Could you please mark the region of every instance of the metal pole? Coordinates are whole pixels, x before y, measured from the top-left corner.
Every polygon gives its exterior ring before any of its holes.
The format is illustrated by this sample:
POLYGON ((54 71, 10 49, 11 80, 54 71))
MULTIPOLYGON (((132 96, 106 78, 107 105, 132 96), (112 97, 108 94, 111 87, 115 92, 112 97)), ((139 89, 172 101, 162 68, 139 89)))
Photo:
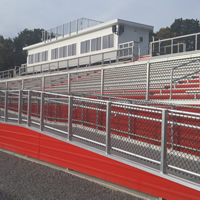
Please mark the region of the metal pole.
POLYGON ((71 22, 69 22, 69 37, 71 34, 71 22))
POLYGON ((197 33, 195 36, 195 50, 197 50, 197 33))
POLYGON ((42 91, 45 91, 45 77, 43 75, 42 80, 42 91))
POLYGON ((19 90, 18 104, 18 123, 21 124, 22 122, 22 90, 19 90))
POLYGON ((40 130, 43 131, 44 129, 44 99, 45 93, 43 92, 41 92, 41 98, 40 102, 41 100, 40 105, 40 130))
POLYGON ((171 54, 173 54, 173 39, 171 39, 171 54))
POLYGON ((106 154, 110 154, 111 152, 111 102, 107 102, 106 113, 106 154))
POLYGON ((172 94, 173 80, 173 67, 171 70, 171 77, 170 90, 170 101, 172 98, 172 94))
POLYGON ((148 61, 147 66, 147 74, 146 87, 146 101, 149 101, 149 94, 150 80, 150 64, 148 61))
POLYGON ((72 74, 68 73, 68 94, 70 94, 71 90, 71 75, 72 74))
POLYGON ((71 96, 69 96, 68 111, 68 140, 71 141, 72 139, 73 134, 72 133, 72 125, 73 111, 73 97, 71 96))
POLYGON ((62 37, 64 37, 64 23, 62 26, 62 37))
POLYGON ((25 80, 23 78, 22 81, 22 85, 21 89, 24 90, 24 89, 25 83, 24 85, 25 80))
POLYGON ((101 69, 101 97, 104 93, 104 69, 101 69))
POLYGON ((78 18, 76 21, 76 32, 78 35, 78 18))
POLYGON ((160 172, 164 174, 166 173, 167 165, 167 128, 168 114, 168 110, 164 109, 162 112, 162 117, 161 134, 161 159, 160 172))
POLYGON ((29 89, 28 94, 28 103, 27 110, 28 108, 27 115, 27 125, 30 126, 31 124, 31 92, 29 89))
POLYGON ((8 118, 8 92, 6 89, 5 94, 5 100, 4 104, 5 102, 4 107, 5 107, 4 110, 4 121, 7 122, 8 118))

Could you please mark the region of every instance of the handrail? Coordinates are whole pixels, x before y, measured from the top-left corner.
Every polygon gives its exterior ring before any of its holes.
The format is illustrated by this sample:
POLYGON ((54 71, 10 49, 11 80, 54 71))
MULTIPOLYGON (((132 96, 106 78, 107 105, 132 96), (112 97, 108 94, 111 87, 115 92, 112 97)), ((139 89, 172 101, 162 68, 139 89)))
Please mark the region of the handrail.
MULTIPOLYGON (((160 172, 166 174, 171 174, 165 170, 168 167, 193 176, 196 178, 200 176, 197 170, 193 170, 193 163, 189 164, 191 160, 195 161, 199 157, 195 154, 199 152, 199 147, 195 146, 189 146, 185 143, 181 145, 173 140, 168 143, 167 130, 168 124, 189 128, 192 130, 199 130, 200 128, 198 124, 190 124, 190 120, 185 122, 182 120, 174 122, 172 118, 168 118, 168 116, 178 116, 184 119, 200 119, 200 113, 195 113, 147 106, 109 101, 69 95, 64 95, 53 93, 39 91, 21 90, 15 90, 14 97, 10 91, 0 90, 0 98, 4 98, 0 102, 4 102, 0 109, 4 110, 3 115, 0 116, 0 120, 4 120, 5 124, 11 120, 17 120, 20 125, 22 120, 22 116, 27 115, 26 123, 30 128, 33 124, 37 124, 41 131, 48 126, 48 128, 64 133, 69 137, 71 133, 70 139, 73 143, 73 139, 80 136, 76 133, 70 132, 76 122, 80 123, 80 129, 85 126, 100 127, 100 128, 104 127, 105 131, 100 130, 97 134, 96 129, 94 127, 95 134, 106 137, 105 142, 101 143, 105 148, 105 153, 112 154, 112 150, 116 150, 120 153, 125 153, 141 159, 146 162, 151 161, 160 165, 160 172), (107 114, 103 120, 106 120, 104 125, 96 124, 93 122, 83 119, 73 118, 73 110, 64 117, 56 112, 53 118, 49 112, 44 112, 44 109, 37 110, 37 113, 32 113, 31 108, 32 103, 36 103, 36 99, 41 101, 40 107, 45 106, 45 101, 53 100, 51 103, 68 105, 68 108, 78 107, 82 113, 84 109, 95 111, 98 116, 99 112, 107 114), (132 119, 145 120, 149 123, 161 123, 161 130, 159 124, 155 138, 147 134, 143 135, 136 132, 131 132, 112 126, 111 116, 113 117, 120 116, 126 116, 128 121, 123 122, 125 126, 129 127, 132 119), (142 149, 148 146, 148 151, 157 151, 160 155, 157 157, 149 157, 148 154, 141 154, 128 149, 126 145, 127 143, 139 145, 142 149), (166 155, 171 156, 175 159, 177 155, 190 165, 181 166, 177 166, 175 161, 168 161, 166 155), (65 120, 65 123, 68 123, 68 130, 64 131, 56 127, 56 128, 52 125, 57 125, 57 120, 65 120), (21 99, 25 97, 27 100, 27 113, 22 108, 21 99), (113 142, 107 140, 107 137, 114 141, 117 139, 120 145, 109 145, 113 142), (14 103, 19 105, 18 109, 9 105, 9 103, 12 98, 14 103), (48 122, 48 118, 56 120, 51 122, 52 126, 44 123, 44 117, 48 122), (185 150, 174 149, 169 149, 167 145, 171 145, 180 148, 185 150), (69 101, 64 100, 63 97, 67 97, 69 101), (130 112, 130 110, 136 110, 139 112, 130 112), (104 108, 99 107, 100 104, 104 105, 104 108), (148 115, 141 113, 140 112, 148 113, 148 115), (56 101, 51 98, 56 97, 56 101), (76 102, 76 98, 81 101, 76 102), (195 152, 193 153, 189 152, 190 150, 195 152), (27 91, 26 95, 22 94, 27 91), (40 122, 38 122, 38 118, 40 118, 40 122), (129 140, 126 136, 130 136, 129 140), (41 95, 37 95, 39 92, 41 95), (95 103, 91 105, 90 103, 95 103), (116 134, 116 132, 121 134, 116 134)), ((93 143, 100 144, 98 140, 88 138, 87 135, 81 136, 83 141, 89 140, 93 143)), ((177 177, 182 177, 177 173, 177 177)), ((123 159, 125 157, 119 155, 123 159)), ((143 164, 148 167, 148 164, 143 164)))
MULTIPOLYGON (((69 58, 67 56, 65 60, 58 60, 54 62, 51 61, 39 64, 35 64, 30 66, 24 66, 20 68, 20 75, 23 74, 22 70, 26 71, 25 75, 26 74, 27 74, 28 69, 35 68, 37 67, 40 68, 40 72, 39 69, 36 73, 51 71, 51 64, 55 64, 54 70, 58 70, 64 68, 72 68, 69 66, 69 62, 75 60, 77 60, 77 68, 79 68, 80 64, 80 59, 88 58, 89 59, 89 63, 82 65, 89 66, 90 66, 96 63, 97 63, 101 62, 103 66, 104 61, 109 60, 111 64, 111 60, 116 60, 116 62, 119 62, 119 59, 122 58, 126 57, 127 58, 129 57, 133 62, 134 58, 133 49, 131 53, 132 54, 128 53, 125 57, 123 52, 123 56, 119 56, 121 51, 125 52, 126 50, 134 47, 134 43, 132 40, 133 46, 127 47, 126 47, 119 49, 108 51, 100 53, 96 53, 94 54, 81 56, 69 58), (116 57, 110 58, 105 58, 104 60, 104 55, 109 54, 111 53, 116 53, 116 57), (99 55, 102 56, 102 59, 98 61, 91 62, 92 57, 99 56, 99 55), (67 62, 67 66, 61 68, 59 65, 60 62, 67 62), (43 65, 48 66, 48 68, 47 69, 43 71, 43 65)), ((129 43, 131 42, 127 42, 127 44, 129 43)), ((33 73, 34 75, 34 71, 33 69, 33 73)), ((123 44, 125 44, 124 42, 123 44)))
POLYGON ((198 61, 200 62, 200 59, 197 59, 190 61, 186 63, 184 63, 180 65, 173 67, 172 67, 171 71, 171 75, 170 90, 170 101, 172 98, 172 86, 174 82, 175 84, 175 82, 180 80, 184 78, 186 78, 190 76, 200 72, 200 70, 198 70, 194 72, 188 74, 178 78, 177 77, 174 81, 173 78, 174 70, 175 70, 182 67, 187 66, 189 64, 194 63, 198 61))

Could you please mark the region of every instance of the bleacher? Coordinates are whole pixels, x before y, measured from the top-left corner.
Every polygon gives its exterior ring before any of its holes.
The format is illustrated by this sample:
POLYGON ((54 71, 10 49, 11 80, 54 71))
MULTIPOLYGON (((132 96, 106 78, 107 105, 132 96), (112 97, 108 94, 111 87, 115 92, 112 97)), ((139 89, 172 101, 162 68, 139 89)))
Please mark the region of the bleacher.
POLYGON ((59 71, 15 77, 7 79, 0 80, 1 113, 0 119, 7 123, 18 123, 41 131, 45 131, 56 137, 72 139, 82 145, 86 145, 102 152, 106 148, 105 153, 120 157, 121 161, 134 162, 165 174, 179 178, 187 182, 191 187, 199 185, 200 178, 197 160, 199 156, 200 149, 199 144, 200 132, 199 117, 199 101, 200 97, 199 92, 199 62, 200 56, 198 52, 192 56, 167 58, 149 59, 134 62, 118 63, 107 66, 84 68, 65 71, 59 71), (168 159, 163 161, 162 155, 163 141, 163 133, 167 134, 167 138, 165 138, 165 148, 168 159), (70 98, 73 98, 72 112, 74 113, 70 115, 70 98), (109 132, 112 142, 105 137, 109 132), (164 117, 165 110, 168 114, 167 120, 164 117), (163 166, 162 162, 166 162, 167 166, 163 166), (106 119, 110 115, 110 121, 106 119), (71 119, 71 130, 69 125, 71 119))

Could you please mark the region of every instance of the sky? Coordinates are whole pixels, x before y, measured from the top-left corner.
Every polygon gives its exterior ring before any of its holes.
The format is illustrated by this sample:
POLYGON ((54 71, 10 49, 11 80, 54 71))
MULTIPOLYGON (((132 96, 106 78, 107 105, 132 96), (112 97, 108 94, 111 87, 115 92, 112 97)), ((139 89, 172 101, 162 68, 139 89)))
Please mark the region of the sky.
POLYGON ((19 33, 26 28, 32 30, 35 28, 42 28, 46 30, 79 18, 87 18, 105 22, 116 18, 154 26, 154 32, 156 32, 160 29, 171 25, 175 19, 181 18, 186 19, 196 19, 200 20, 200 14, 199 10, 200 6, 200 0, 123 0, 54 0, 0 0, 0 34, 5 38, 9 38, 17 37, 19 33))

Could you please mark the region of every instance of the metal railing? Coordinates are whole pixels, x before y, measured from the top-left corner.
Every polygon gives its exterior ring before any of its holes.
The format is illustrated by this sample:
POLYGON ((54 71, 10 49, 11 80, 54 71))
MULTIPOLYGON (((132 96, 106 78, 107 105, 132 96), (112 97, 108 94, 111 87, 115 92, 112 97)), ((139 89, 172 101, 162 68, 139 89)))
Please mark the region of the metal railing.
POLYGON ((160 40, 160 39, 155 41, 153 37, 153 42, 150 43, 150 55, 152 56, 156 56, 170 54, 179 53, 183 52, 200 50, 199 42, 200 40, 200 33, 193 33, 195 34, 190 34, 176 37, 165 39, 160 40))
MULTIPOLYGON (((43 64, 37 64, 32 66, 28 66, 25 64, 20 67, 19 72, 20 75, 35 74, 39 73, 56 71, 63 70, 68 70, 72 68, 86 67, 96 65, 105 65, 106 63, 111 64, 111 61, 118 62, 125 59, 127 60, 134 61, 134 57, 138 57, 136 58, 138 59, 139 52, 134 51, 135 46, 135 42, 131 41, 131 42, 124 43, 119 45, 119 49, 115 50, 113 50, 101 53, 97 53, 85 56, 81 56, 72 58, 66 58, 66 60, 51 62, 47 62, 43 64)), ((139 51, 139 49, 136 50, 139 51)))
POLYGON ((121 158, 136 162, 152 168, 159 169, 161 173, 170 174, 196 182, 200 182, 199 163, 200 145, 199 141, 200 135, 200 114, 176 110, 158 108, 147 106, 108 101, 75 96, 44 92, 25 90, 17 90, 11 91, 5 90, 0 92, 0 120, 5 122, 22 124, 31 127, 38 128, 38 130, 50 132, 55 135, 66 138, 71 141, 79 142, 97 149, 104 150, 106 154, 116 155, 121 158))
POLYGON ((112 60, 103 60, 108 62, 108 65, 102 67, 102 65, 88 68, 82 68, 65 71, 61 71, 43 74, 24 76, 12 79, 0 80, 0 89, 8 88, 10 90, 26 89, 33 90, 39 90, 64 93, 63 92, 67 93, 96 94, 114 96, 135 99, 152 100, 156 99, 161 101, 166 100, 186 100, 184 99, 192 100, 191 104, 195 105, 200 103, 197 101, 200 97, 198 94, 199 88, 199 78, 198 73, 200 64, 198 54, 195 58, 190 56, 180 59, 174 59, 162 61, 155 61, 157 60, 135 62, 125 61, 125 64, 121 63, 110 65, 112 60), (190 74, 195 73, 194 76, 190 74))
POLYGON ((78 20, 71 21, 65 24, 63 24, 54 28, 49 29, 42 32, 42 40, 46 42, 47 41, 51 41, 53 38, 58 39, 60 37, 70 36, 70 35, 74 33, 78 34, 78 32, 87 28, 98 25, 99 24, 104 23, 102 22, 90 19, 82 18, 80 19, 76 19, 78 20))
POLYGON ((196 70, 195 68, 195 71, 191 72, 192 70, 190 69, 187 73, 187 70, 185 70, 186 72, 185 74, 181 73, 181 76, 173 78, 175 71, 185 67, 188 68, 188 66, 189 66, 194 63, 198 63, 196 62, 200 63, 200 59, 194 59, 196 60, 192 60, 186 63, 176 66, 172 67, 171 71, 171 75, 170 90, 170 101, 172 98, 172 94, 173 86, 175 86, 175 84, 179 81, 186 79, 192 76, 197 74, 197 76, 200 72, 199 68, 198 70, 199 66, 196 70))

